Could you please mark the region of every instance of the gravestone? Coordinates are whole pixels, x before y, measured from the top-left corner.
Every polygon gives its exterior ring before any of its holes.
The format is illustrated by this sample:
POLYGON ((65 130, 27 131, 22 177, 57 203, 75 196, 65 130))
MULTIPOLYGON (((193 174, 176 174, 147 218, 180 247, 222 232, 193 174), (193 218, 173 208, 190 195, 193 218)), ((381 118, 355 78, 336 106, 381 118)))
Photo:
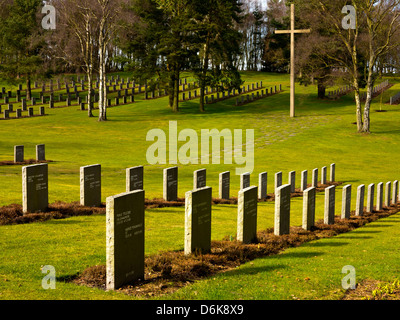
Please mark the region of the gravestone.
POLYGON ((384 205, 387 207, 389 207, 391 203, 391 182, 387 182, 385 188, 385 198, 384 205))
POLYGON ((266 199, 267 197, 267 182, 268 174, 267 172, 263 172, 259 174, 259 180, 258 197, 260 199, 266 199))
POLYGON ((324 223, 330 225, 334 224, 335 214, 335 186, 331 186, 325 189, 325 199, 324 218, 324 223))
POLYGON ((315 224, 315 205, 316 193, 316 189, 315 187, 311 187, 303 191, 303 213, 302 228, 305 230, 311 230, 311 229, 315 224))
POLYGON ((124 285, 132 283, 138 280, 144 280, 145 260, 145 216, 144 211, 145 193, 142 189, 107 198, 106 207, 106 290, 115 290, 124 285))
POLYGON ((101 204, 101 167, 100 163, 95 165, 85 166, 80 168, 80 203, 82 206, 93 207, 99 207, 101 204))
POLYGON ((238 194, 238 206, 237 229, 237 240, 246 244, 251 243, 256 241, 257 237, 257 214, 258 192, 258 186, 253 186, 240 190, 238 194))
POLYGON ((330 165, 330 180, 331 182, 335 182, 335 170, 336 166, 334 162, 333 164, 330 165))
POLYGON ((144 190, 143 184, 144 172, 144 167, 142 166, 137 166, 135 167, 127 168, 126 171, 126 192, 129 192, 139 190, 144 190))
POLYGON ((295 184, 296 172, 294 171, 290 171, 292 172, 289 172, 288 180, 288 184, 292 185, 291 186, 291 193, 294 193, 295 191, 295 184))
POLYGON ((22 116, 22 110, 21 109, 17 109, 16 112, 16 118, 21 118, 22 116))
POLYGON ((177 195, 178 185, 178 167, 173 167, 165 169, 164 168, 163 175, 163 197, 165 201, 176 201, 178 197, 177 195))
POLYGON ((365 185, 360 185, 357 189, 357 193, 356 208, 355 215, 358 216, 362 216, 364 211, 364 205, 365 189, 365 185))
POLYGON ((316 169, 313 169, 312 174, 312 187, 313 187, 317 188, 318 186, 318 170, 319 172, 318 168, 314 168, 316 169))
POLYGON ((324 166, 321 171, 321 183, 322 185, 326 185, 327 183, 327 168, 328 167, 324 166))
POLYGON ((308 172, 309 171, 305 170, 301 172, 301 190, 302 192, 307 189, 308 176, 308 172))
POLYGON ((241 174, 240 177, 240 190, 245 189, 249 187, 250 187, 250 173, 246 172, 248 173, 241 174))
POLYGON ((219 174, 219 198, 229 200, 230 196, 230 172, 228 171, 224 172, 219 174))
POLYGON ((193 190, 195 190, 201 188, 206 187, 206 169, 202 169, 194 171, 193 176, 193 190))
POLYGON ((392 200, 392 204, 395 205, 396 205, 398 198, 398 191, 399 189, 398 182, 399 184, 398 180, 395 180, 393 183, 392 200))
POLYGON ((377 196, 376 211, 379 211, 383 209, 383 182, 380 182, 377 186, 377 196))
POLYGON ((275 181, 274 189, 276 192, 276 189, 280 187, 281 185, 282 187, 282 172, 279 172, 275 173, 275 181))
POLYGON ((36 145, 36 160, 39 161, 44 161, 46 160, 45 153, 45 145, 43 144, 39 144, 41 145, 36 145))
POLYGON ((22 168, 22 182, 23 204, 23 212, 25 213, 32 212, 30 213, 42 212, 46 210, 48 206, 48 164, 39 164, 37 165, 26 166, 22 168))
POLYGON ((341 219, 348 219, 350 218, 351 208, 351 191, 352 187, 349 183, 348 185, 344 186, 342 192, 342 202, 341 219))
POLYGON ((203 188, 186 192, 185 197, 185 229, 184 252, 185 255, 189 255, 193 253, 201 253, 203 254, 211 252, 211 214, 212 192, 212 188, 210 187, 203 188))
POLYGON ((14 161, 15 163, 19 163, 24 162, 24 146, 22 145, 17 145, 19 146, 14 146, 14 161))
POLYGON ((373 212, 374 208, 374 198, 375 184, 371 183, 368 187, 367 201, 367 205, 366 212, 371 213, 373 212))
POLYGON ((289 184, 280 186, 275 189, 275 207, 274 230, 274 234, 279 236, 280 235, 289 234, 290 230, 290 188, 291 188, 289 184))

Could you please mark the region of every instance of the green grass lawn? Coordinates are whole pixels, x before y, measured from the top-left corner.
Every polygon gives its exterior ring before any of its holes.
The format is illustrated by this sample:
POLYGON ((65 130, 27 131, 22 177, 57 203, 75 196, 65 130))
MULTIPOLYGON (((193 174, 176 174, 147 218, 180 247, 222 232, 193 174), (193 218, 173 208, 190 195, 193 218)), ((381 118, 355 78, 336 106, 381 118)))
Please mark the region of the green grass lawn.
MULTIPOLYGON (((375 100, 372 107, 371 124, 372 135, 357 135, 355 124, 355 106, 351 94, 336 101, 321 101, 317 99, 315 86, 297 87, 297 118, 289 119, 289 77, 285 75, 254 73, 245 73, 243 78, 250 83, 262 80, 265 87, 282 84, 284 92, 237 108, 234 98, 208 106, 206 113, 198 113, 198 100, 182 103, 180 114, 173 114, 167 106, 167 98, 145 101, 138 95, 135 104, 110 108, 108 112, 109 122, 100 123, 75 106, 67 108, 45 109, 49 116, 5 121, 0 121, 0 161, 13 160, 13 145, 25 145, 25 158, 35 158, 35 144, 46 144, 46 158, 55 161, 49 164, 49 201, 79 201, 79 167, 98 163, 102 165, 102 199, 125 191, 125 169, 137 165, 145 165, 144 186, 147 198, 162 198, 162 169, 171 165, 147 165, 146 151, 153 142, 146 142, 147 131, 158 127, 168 133, 169 121, 178 121, 178 130, 189 128, 196 130, 200 136, 200 129, 255 129, 255 168, 251 178, 252 185, 258 183, 258 173, 268 171, 268 192, 272 192, 274 172, 282 171, 284 184, 288 179, 288 173, 294 169, 297 173, 297 187, 300 183, 300 171, 309 170, 309 182, 312 169, 336 163, 336 180, 353 184, 352 209, 355 205, 355 190, 358 185, 400 180, 399 147, 400 119, 399 106, 380 105, 400 90, 400 82, 395 80, 396 85, 375 100), (388 112, 375 112, 381 108, 388 112)), ((355 266, 360 278, 392 279, 398 272, 399 251, 395 246, 399 216, 394 216, 333 239, 322 240, 289 250, 278 256, 253 261, 236 270, 202 281, 183 289, 168 297, 174 299, 247 299, 338 298, 341 294, 341 267, 349 264, 355 266)), ((0 299, 127 299, 125 295, 63 283, 64 279, 96 264, 105 264, 105 216, 91 216, 24 225, 0 227, 0 299), (44 265, 55 265, 58 279, 57 290, 43 290, 41 286, 43 275, 39 268, 44 265)), ((146 210, 146 255, 162 251, 183 249, 184 223, 184 207, 146 210)), ((179 196, 184 197, 185 192, 192 189, 193 171, 207 167, 207 184, 213 188, 213 196, 218 197, 218 173, 231 170, 231 195, 236 196, 239 189, 239 177, 234 174, 237 164, 179 165, 179 196)), ((21 166, 0 166, 0 205, 22 203, 21 166)), ((237 206, 219 205, 213 207, 212 239, 218 240, 236 233, 237 206)), ((262 230, 273 226, 274 203, 259 203, 258 229, 262 230)), ((292 199, 291 225, 301 225, 302 198, 292 199)), ((324 196, 319 193, 316 204, 317 220, 323 217, 324 196)), ((341 211, 341 186, 337 191, 336 215, 341 211)))

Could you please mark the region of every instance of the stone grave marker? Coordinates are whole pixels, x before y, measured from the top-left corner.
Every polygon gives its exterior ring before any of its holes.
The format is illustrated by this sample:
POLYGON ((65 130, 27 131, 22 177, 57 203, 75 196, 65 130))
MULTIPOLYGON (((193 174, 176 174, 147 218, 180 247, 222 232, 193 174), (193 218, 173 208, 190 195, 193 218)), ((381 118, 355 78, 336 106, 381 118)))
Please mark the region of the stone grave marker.
POLYGON ((317 188, 318 184, 318 170, 319 172, 318 168, 314 168, 316 169, 313 169, 312 174, 312 187, 313 187, 317 188))
POLYGON ((343 186, 342 195, 342 202, 341 219, 348 219, 350 218, 351 208, 351 191, 352 187, 350 184, 343 186))
POLYGON ((201 188, 206 187, 206 169, 202 169, 194 171, 193 176, 193 190, 195 190, 201 188))
POLYGON ((335 214, 335 191, 336 187, 335 186, 331 186, 325 189, 325 202, 324 219, 324 223, 329 225, 334 224, 335 214))
POLYGON ((383 209, 383 182, 380 182, 377 186, 377 196, 376 211, 379 211, 383 209))
POLYGON ((282 187, 282 172, 279 172, 275 173, 275 181, 274 189, 276 192, 276 189, 280 187, 281 185, 282 187))
POLYGON ((289 184, 280 186, 275 189, 275 207, 274 230, 274 234, 279 236, 280 235, 289 234, 290 230, 290 188, 291 188, 289 184))
POLYGON ((135 167, 127 168, 126 171, 126 192, 129 192, 139 190, 144 190, 143 184, 144 172, 144 167, 142 166, 137 166, 135 167))
POLYGON ((18 146, 14 146, 14 162, 17 163, 24 162, 24 146, 22 145, 16 145, 18 146))
POLYGON ((311 187, 303 191, 303 211, 302 228, 305 230, 311 230, 311 229, 315 224, 315 205, 316 193, 316 189, 315 187, 311 187))
POLYGON ((336 167, 335 163, 334 163, 330 165, 330 180, 331 182, 335 182, 335 171, 336 167))
POLYGON ((365 185, 363 184, 359 186, 358 185, 357 192, 356 208, 355 215, 358 216, 362 216, 364 211, 364 205, 365 189, 365 185))
POLYGON ((219 174, 219 198, 229 200, 230 196, 230 173, 231 172, 227 171, 219 174))
POLYGON ((240 190, 245 189, 249 187, 250 187, 250 173, 246 172, 248 173, 244 173, 240 175, 240 190))
POLYGON ((85 166, 80 168, 80 203, 82 206, 93 207, 99 207, 101 204, 101 167, 100 163, 95 165, 85 166))
POLYGON ((387 182, 385 188, 385 198, 384 205, 387 207, 389 207, 391 203, 391 182, 387 182))
POLYGON ((201 253, 203 254, 211 252, 211 214, 212 192, 212 187, 206 187, 186 192, 185 197, 185 228, 184 251, 185 255, 189 255, 193 253, 201 253))
POLYGON ((142 189, 122 194, 116 196, 108 197, 106 203, 106 290, 115 290, 124 285, 132 283, 138 280, 144 280, 145 260, 145 216, 144 211, 145 193, 142 189))
POLYGON ((26 213, 30 212, 31 213, 42 212, 46 210, 48 206, 48 164, 38 164, 36 165, 26 166, 22 168, 22 174, 23 212, 26 213))
POLYGON ((266 199, 267 197, 267 186, 268 174, 267 172, 263 172, 259 174, 259 180, 258 197, 260 199, 266 199))
POLYGON ((296 172, 294 171, 290 171, 292 172, 289 172, 288 180, 288 184, 292 185, 291 186, 291 193, 294 193, 295 191, 296 176, 296 172))
POLYGON ((45 153, 45 145, 43 144, 38 144, 40 145, 36 145, 36 160, 39 161, 44 161, 46 160, 45 153))
POLYGON ((178 197, 177 195, 178 187, 178 167, 173 167, 165 169, 164 168, 163 175, 163 197, 165 201, 176 201, 178 197))
POLYGON ((306 190, 307 188, 308 176, 308 172, 309 171, 305 170, 301 172, 301 190, 302 192, 306 190))
POLYGON ((398 180, 396 180, 393 182, 392 199, 392 203, 394 206, 397 202, 398 198, 399 185, 397 184, 399 184, 398 180))
POLYGON ((370 213, 373 212, 374 208, 374 198, 375 184, 373 183, 368 186, 367 203, 367 205, 366 212, 370 213))
POLYGON ((258 192, 258 186, 252 186, 247 188, 240 190, 238 194, 238 206, 237 229, 237 240, 244 243, 250 243, 254 242, 257 238, 257 214, 258 192))
POLYGON ((321 171, 321 184, 326 185, 327 183, 327 168, 328 167, 324 166, 321 171))

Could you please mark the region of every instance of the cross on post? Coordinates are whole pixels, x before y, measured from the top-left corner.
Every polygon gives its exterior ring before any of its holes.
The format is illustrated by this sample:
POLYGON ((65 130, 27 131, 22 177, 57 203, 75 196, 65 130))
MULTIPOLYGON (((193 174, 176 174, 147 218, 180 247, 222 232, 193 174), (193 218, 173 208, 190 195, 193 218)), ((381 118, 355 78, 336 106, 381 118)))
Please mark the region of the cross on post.
POLYGON ((290 79, 290 117, 295 117, 295 38, 295 34, 306 33, 310 33, 311 31, 310 29, 300 30, 295 30, 295 8, 294 4, 291 4, 291 29, 289 30, 275 30, 275 34, 290 34, 291 36, 291 65, 290 70, 291 68, 290 74, 291 72, 290 79))

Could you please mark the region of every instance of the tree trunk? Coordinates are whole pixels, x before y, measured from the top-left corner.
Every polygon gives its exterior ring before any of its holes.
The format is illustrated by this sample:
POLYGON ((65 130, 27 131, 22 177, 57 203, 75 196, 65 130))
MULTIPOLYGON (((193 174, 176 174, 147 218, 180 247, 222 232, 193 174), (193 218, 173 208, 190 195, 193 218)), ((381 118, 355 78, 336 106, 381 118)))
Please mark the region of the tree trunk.
POLYGON ((318 85, 318 99, 325 99, 326 90, 326 86, 322 83, 319 82, 318 85))
POLYGON ((26 100, 31 100, 32 98, 31 82, 30 78, 28 75, 26 82, 27 87, 26 92, 26 100))

